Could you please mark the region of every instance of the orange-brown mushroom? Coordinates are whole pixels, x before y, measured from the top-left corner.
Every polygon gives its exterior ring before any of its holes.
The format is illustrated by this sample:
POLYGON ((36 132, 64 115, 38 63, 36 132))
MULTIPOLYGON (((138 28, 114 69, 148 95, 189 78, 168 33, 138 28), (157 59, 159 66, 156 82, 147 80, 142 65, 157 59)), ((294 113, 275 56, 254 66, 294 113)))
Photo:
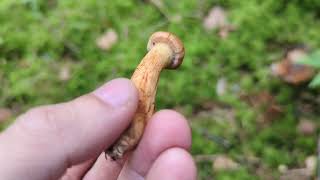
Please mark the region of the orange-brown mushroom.
POLYGON ((139 64, 132 76, 131 79, 135 85, 138 90, 139 94, 139 102, 137 110, 131 124, 128 128, 116 142, 110 148, 106 150, 106 157, 109 157, 114 160, 122 158, 125 153, 131 150, 136 146, 140 139, 144 131, 144 129, 148 121, 154 113, 155 105, 155 99, 158 81, 160 73, 164 68, 173 69, 178 68, 183 61, 184 53, 184 48, 182 42, 174 35, 170 33, 166 32, 155 32, 149 39, 147 47, 148 51, 149 51, 139 64))

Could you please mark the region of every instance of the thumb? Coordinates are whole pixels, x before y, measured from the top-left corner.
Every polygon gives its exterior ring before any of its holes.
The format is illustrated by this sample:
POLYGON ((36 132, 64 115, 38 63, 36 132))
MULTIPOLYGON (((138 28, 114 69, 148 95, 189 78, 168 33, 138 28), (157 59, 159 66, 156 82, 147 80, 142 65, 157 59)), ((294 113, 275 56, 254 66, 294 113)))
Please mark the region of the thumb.
POLYGON ((104 85, 92 93, 82 96, 69 102, 53 105, 39 107, 32 109, 23 115, 19 117, 13 125, 0 135, 0 158, 2 162, 0 166, 0 170, 1 178, 8 179, 56 179, 62 175, 68 167, 79 163, 96 156, 115 141, 120 134, 128 126, 137 106, 138 98, 137 92, 130 80, 123 79, 116 79, 104 85))

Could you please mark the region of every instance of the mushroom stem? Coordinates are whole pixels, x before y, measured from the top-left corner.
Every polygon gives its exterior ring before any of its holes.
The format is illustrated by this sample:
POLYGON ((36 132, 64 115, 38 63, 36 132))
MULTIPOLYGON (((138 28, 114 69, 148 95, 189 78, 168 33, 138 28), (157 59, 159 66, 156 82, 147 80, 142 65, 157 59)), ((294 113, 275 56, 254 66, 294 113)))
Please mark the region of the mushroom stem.
MULTIPOLYGON (((124 154, 128 151, 132 150, 136 146, 140 139, 143 133, 148 120, 150 119, 154 112, 155 106, 155 99, 158 81, 159 80, 160 72, 165 68, 170 68, 174 61, 176 56, 180 58, 178 66, 182 62, 181 53, 177 55, 174 48, 167 42, 152 42, 151 40, 152 46, 150 50, 142 60, 136 69, 131 78, 132 81, 138 90, 139 96, 139 101, 137 110, 131 123, 128 128, 116 142, 115 144, 106 150, 106 157, 109 157, 114 160, 122 158, 124 154)), ((170 36, 172 35, 168 33, 170 36)))

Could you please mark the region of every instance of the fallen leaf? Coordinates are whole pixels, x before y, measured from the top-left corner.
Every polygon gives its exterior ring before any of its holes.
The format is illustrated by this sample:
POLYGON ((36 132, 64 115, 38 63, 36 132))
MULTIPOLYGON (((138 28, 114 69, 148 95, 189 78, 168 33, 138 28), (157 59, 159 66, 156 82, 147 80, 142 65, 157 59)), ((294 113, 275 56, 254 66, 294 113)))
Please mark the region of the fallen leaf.
POLYGON ((229 170, 235 170, 239 168, 239 164, 234 161, 230 158, 225 155, 218 155, 215 159, 213 163, 213 169, 214 171, 229 170))
POLYGON ((5 121, 9 119, 11 116, 12 118, 12 111, 10 109, 6 108, 0 108, 0 123, 5 121))
POLYGON ((277 63, 273 63, 271 66, 271 73, 276 76, 278 76, 278 77, 286 82, 297 85, 310 80, 315 74, 315 70, 312 67, 305 65, 299 63, 300 60, 308 55, 307 50, 304 48, 296 48, 287 52, 287 53, 284 58, 284 59, 277 63))
POLYGON ((260 108, 261 106, 265 106, 271 102, 275 101, 273 96, 268 92, 267 91, 263 91, 261 92, 255 93, 243 95, 241 95, 241 98, 248 102, 248 104, 256 108, 260 108))
POLYGON ((251 106, 256 109, 262 112, 260 116, 258 117, 258 121, 259 121, 264 124, 272 121, 277 118, 281 115, 283 111, 281 106, 277 103, 275 99, 270 93, 266 91, 262 91, 262 92, 250 94, 244 94, 239 97, 246 102, 251 106))
POLYGON ((100 37, 96 40, 96 44, 99 48, 103 50, 107 50, 111 49, 114 44, 117 43, 118 39, 118 36, 115 30, 111 29, 110 29, 106 32, 100 37))
POLYGON ((315 133, 316 129, 316 125, 313 121, 304 119, 300 120, 300 121, 297 127, 298 132, 304 135, 311 135, 315 133))

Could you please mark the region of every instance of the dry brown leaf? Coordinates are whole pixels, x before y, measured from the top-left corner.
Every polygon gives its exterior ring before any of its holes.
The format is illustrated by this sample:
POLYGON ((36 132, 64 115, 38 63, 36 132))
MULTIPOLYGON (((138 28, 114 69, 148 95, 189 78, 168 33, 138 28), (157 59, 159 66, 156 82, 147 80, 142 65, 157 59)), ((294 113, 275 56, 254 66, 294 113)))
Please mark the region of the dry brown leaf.
POLYGON ((0 108, 0 123, 5 121, 9 119, 11 116, 12 118, 12 114, 13 114, 11 110, 7 108, 0 108))
POLYGON ((311 79, 314 75, 315 71, 312 67, 300 64, 297 62, 302 58, 306 56, 307 56, 307 52, 305 48, 295 48, 295 49, 288 51, 284 59, 277 63, 272 64, 271 67, 271 71, 273 75, 277 76, 283 80, 289 83, 297 85, 307 81, 311 79))
POLYGON ((96 44, 99 48, 103 50, 107 50, 111 49, 114 44, 117 43, 118 39, 118 36, 115 30, 111 29, 110 29, 106 32, 100 37, 96 40, 96 44))
POLYGON ((266 123, 271 122, 275 119, 279 117, 282 113, 283 111, 281 106, 277 103, 275 99, 269 92, 265 91, 262 92, 250 94, 243 95, 242 94, 240 98, 246 102, 251 106, 256 109, 260 111, 262 111, 261 116, 257 119, 262 123, 266 123))
POLYGON ((225 155, 218 155, 215 159, 212 166, 214 171, 229 170, 235 170, 239 168, 239 164, 232 160, 232 159, 225 155))
POLYGON ((274 101, 275 101, 273 96, 268 92, 266 91, 261 91, 263 92, 249 94, 245 95, 242 95, 241 98, 247 102, 252 106, 256 108, 260 108, 261 106, 265 106, 270 103, 274 101))
POLYGON ((304 135, 311 135, 315 133, 316 129, 316 125, 313 121, 305 119, 304 119, 300 120, 300 121, 297 127, 298 132, 304 135))

